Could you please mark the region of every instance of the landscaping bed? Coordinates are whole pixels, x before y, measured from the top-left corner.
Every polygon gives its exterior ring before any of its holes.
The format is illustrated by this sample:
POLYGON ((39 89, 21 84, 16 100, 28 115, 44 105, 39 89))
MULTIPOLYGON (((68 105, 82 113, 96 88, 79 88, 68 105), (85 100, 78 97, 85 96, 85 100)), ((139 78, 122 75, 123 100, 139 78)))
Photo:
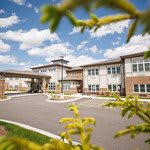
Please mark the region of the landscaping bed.
POLYGON ((57 101, 66 100, 71 100, 76 98, 77 97, 68 96, 64 96, 64 99, 62 99, 61 100, 60 95, 51 95, 50 101, 51 100, 57 101))
POLYGON ((23 128, 17 125, 16 125, 9 123, 5 123, 7 122, 0 121, 0 136, 5 135, 15 136, 24 138, 28 140, 32 141, 36 143, 41 144, 41 145, 46 143, 49 142, 50 138, 50 137, 43 135, 34 131, 23 128))

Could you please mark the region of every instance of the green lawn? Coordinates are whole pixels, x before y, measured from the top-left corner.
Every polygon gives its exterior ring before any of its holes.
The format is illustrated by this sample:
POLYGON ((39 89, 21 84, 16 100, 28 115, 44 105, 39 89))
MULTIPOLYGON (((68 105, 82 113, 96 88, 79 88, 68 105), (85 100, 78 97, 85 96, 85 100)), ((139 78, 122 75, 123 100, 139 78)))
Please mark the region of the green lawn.
POLYGON ((0 125, 4 126, 5 128, 8 133, 8 135, 14 135, 12 136, 22 137, 24 138, 32 141, 42 145, 43 144, 49 142, 50 138, 51 137, 46 136, 36 132, 29 130, 13 124, 4 122, 2 121, 0 121, 0 125))

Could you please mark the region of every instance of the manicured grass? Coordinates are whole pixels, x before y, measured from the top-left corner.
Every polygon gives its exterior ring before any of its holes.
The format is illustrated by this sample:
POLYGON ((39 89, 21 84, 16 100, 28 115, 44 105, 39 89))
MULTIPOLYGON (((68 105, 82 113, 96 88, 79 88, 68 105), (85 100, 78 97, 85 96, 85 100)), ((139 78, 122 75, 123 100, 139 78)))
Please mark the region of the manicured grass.
POLYGON ((37 143, 42 145, 43 144, 49 142, 50 138, 51 137, 46 136, 36 132, 29 130, 13 124, 4 122, 2 121, 0 121, 0 125, 4 126, 7 132, 9 132, 6 134, 13 136, 22 137, 26 139, 37 143))

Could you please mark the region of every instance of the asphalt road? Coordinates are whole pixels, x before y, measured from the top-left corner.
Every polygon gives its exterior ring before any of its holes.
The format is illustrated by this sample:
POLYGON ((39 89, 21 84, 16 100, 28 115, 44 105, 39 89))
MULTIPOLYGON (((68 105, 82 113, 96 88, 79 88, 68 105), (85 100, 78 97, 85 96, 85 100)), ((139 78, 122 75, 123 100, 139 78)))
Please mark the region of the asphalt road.
MULTIPOLYGON (((50 132, 54 134, 59 134, 59 132, 63 130, 63 125, 58 124, 58 120, 63 117, 72 116, 72 112, 70 112, 65 108, 70 103, 52 103, 43 101, 48 97, 45 95, 40 94, 38 95, 34 95, 24 96, 12 98, 12 100, 0 102, 0 118, 25 124, 50 132)), ((80 105, 80 115, 88 117, 88 116, 93 117, 97 120, 96 128, 95 126, 94 131, 92 135, 92 143, 101 146, 106 150, 134 150, 138 148, 141 150, 148 150, 150 149, 149 145, 144 143, 144 141, 149 135, 141 135, 137 136, 134 140, 127 136, 122 137, 118 139, 113 139, 113 137, 117 131, 123 129, 130 124, 134 124, 139 122, 138 118, 134 118, 129 120, 126 118, 121 118, 119 109, 97 107, 105 100, 92 100, 87 99, 76 101, 76 103, 80 105)), ((74 140, 79 141, 75 136, 74 140)))

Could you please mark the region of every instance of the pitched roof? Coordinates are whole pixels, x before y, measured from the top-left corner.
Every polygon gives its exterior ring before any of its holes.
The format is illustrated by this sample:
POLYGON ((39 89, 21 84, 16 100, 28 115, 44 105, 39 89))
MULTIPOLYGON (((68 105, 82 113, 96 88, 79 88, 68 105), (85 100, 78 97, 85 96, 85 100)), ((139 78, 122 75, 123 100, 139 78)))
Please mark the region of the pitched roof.
POLYGON ((138 53, 134 53, 126 55, 120 56, 121 59, 134 57, 144 56, 144 52, 140 52, 138 53))
POLYGON ((98 62, 85 65, 81 66, 83 67, 87 67, 90 66, 88 67, 93 66, 106 65, 112 64, 116 64, 121 63, 121 59, 119 58, 117 59, 113 59, 109 60, 101 61, 98 62))
MULTIPOLYGON (((50 67, 59 66, 61 67, 62 65, 60 64, 47 64, 49 65, 45 65, 29 68, 32 69, 37 69, 50 67)), ((63 66, 63 67, 67 68, 71 68, 71 67, 64 65, 63 66)))
POLYGON ((77 67, 72 67, 71 69, 65 70, 68 71, 72 71, 83 70, 83 68, 79 66, 75 66, 77 67))

